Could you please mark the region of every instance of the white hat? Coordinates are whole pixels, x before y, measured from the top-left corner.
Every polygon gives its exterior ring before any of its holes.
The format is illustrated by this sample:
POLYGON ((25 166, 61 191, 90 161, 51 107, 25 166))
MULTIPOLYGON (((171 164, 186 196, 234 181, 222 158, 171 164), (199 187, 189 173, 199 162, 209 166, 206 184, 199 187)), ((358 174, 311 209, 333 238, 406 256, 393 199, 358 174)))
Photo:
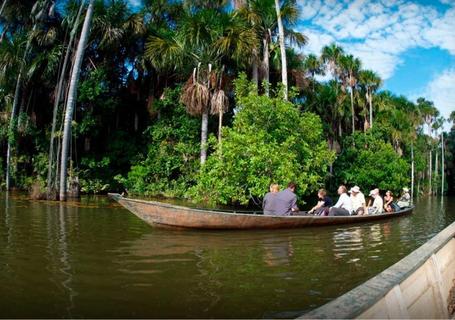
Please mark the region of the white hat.
POLYGON ((379 194, 379 189, 376 188, 370 191, 369 196, 371 196, 379 194))
POLYGON ((405 187, 403 189, 404 192, 409 192, 409 188, 405 187))
POLYGON ((349 192, 352 193, 353 192, 357 193, 360 192, 360 188, 357 186, 355 186, 351 188, 349 192))

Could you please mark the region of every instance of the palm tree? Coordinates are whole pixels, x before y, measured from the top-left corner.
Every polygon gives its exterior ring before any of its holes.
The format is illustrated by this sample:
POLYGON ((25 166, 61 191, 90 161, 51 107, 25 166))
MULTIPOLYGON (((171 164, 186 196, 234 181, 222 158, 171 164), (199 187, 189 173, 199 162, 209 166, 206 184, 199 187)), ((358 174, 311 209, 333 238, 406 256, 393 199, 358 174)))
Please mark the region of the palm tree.
MULTIPOLYGON (((439 130, 442 129, 445 121, 444 117, 439 117, 437 118, 436 118, 432 126, 433 131, 434 130, 435 134, 435 138, 437 142, 436 146, 435 157, 434 180, 435 179, 436 181, 435 192, 437 195, 438 187, 437 189, 437 184, 439 181, 438 177, 439 175, 439 167, 438 169, 439 163, 439 152, 438 147, 440 139, 440 137, 438 134, 439 130)), ((442 162, 445 161, 443 160, 445 159, 441 158, 442 162)))
MULTIPOLYGON (((270 83, 270 57, 271 45, 277 33, 278 26, 277 15, 275 0, 249 0, 246 5, 240 8, 236 14, 237 14, 250 24, 250 28, 253 29, 261 43, 256 46, 262 48, 262 82, 270 83)), ((307 43, 307 38, 302 34, 293 30, 292 27, 298 20, 299 16, 299 8, 295 0, 290 0, 284 2, 279 9, 283 27, 284 39, 288 40, 290 44, 300 47, 307 43)), ((264 87, 264 91, 268 96, 268 87, 264 87)))
POLYGON ((369 106, 369 127, 372 128, 373 126, 373 95, 376 91, 382 84, 382 79, 374 71, 368 70, 361 70, 359 73, 359 80, 360 86, 364 88, 365 92, 365 96, 369 106))
POLYGON ((76 98, 78 82, 85 50, 88 40, 94 8, 94 0, 90 0, 87 10, 76 53, 74 63, 72 67, 70 86, 68 90, 68 98, 66 108, 64 124, 64 129, 62 143, 62 149, 60 170, 60 200, 66 200, 67 192, 67 170, 69 150, 69 145, 71 137, 71 126, 76 98))
POLYGON ((340 58, 344 55, 344 51, 343 48, 338 46, 334 43, 333 43, 328 46, 325 46, 322 48, 321 57, 322 62, 326 64, 334 79, 338 79, 341 73, 339 63, 340 65, 340 58))
MULTIPOLYGON (((19 101, 21 97, 22 82, 28 57, 29 53, 30 53, 33 36, 37 29, 39 21, 45 19, 45 15, 44 11, 48 8, 49 3, 46 1, 42 4, 40 0, 37 0, 31 12, 31 18, 34 22, 33 23, 33 27, 28 37, 22 61, 20 65, 17 77, 14 96, 12 107, 8 132, 7 154, 6 157, 6 189, 10 190, 11 186, 11 182, 10 178, 11 168, 12 145, 14 141, 13 142, 12 136, 15 129, 16 121, 16 117, 18 113, 19 101)), ((5 2, 2 4, 6 4, 6 0, 5 2)))
POLYGON ((340 57, 339 62, 341 69, 342 82, 344 87, 350 87, 351 112, 351 117, 352 133, 356 132, 355 131, 355 120, 354 97, 354 91, 357 84, 358 75, 361 67, 361 63, 360 59, 356 58, 352 55, 344 55, 340 57))
MULTIPOLYGON (((53 181, 54 163, 54 148, 55 137, 57 122, 57 115, 59 111, 59 106, 62 99, 63 86, 68 67, 69 60, 76 34, 78 29, 80 17, 82 13, 84 6, 85 0, 82 0, 80 4, 79 9, 73 21, 71 21, 73 26, 70 32, 70 38, 69 38, 62 66, 57 81, 57 85, 55 89, 52 123, 51 128, 51 133, 49 151, 49 157, 47 181, 47 197, 50 198, 54 187, 52 181, 53 181)), ((58 162, 58 159, 55 161, 58 162)), ((57 171, 56 174, 57 177, 57 171)))
POLYGON ((439 112, 434 106, 433 102, 427 100, 423 98, 418 98, 417 103, 424 121, 427 125, 428 131, 429 151, 428 164, 429 164, 428 168, 429 190, 430 196, 433 192, 432 187, 432 139, 433 141, 432 134, 432 125, 439 112))

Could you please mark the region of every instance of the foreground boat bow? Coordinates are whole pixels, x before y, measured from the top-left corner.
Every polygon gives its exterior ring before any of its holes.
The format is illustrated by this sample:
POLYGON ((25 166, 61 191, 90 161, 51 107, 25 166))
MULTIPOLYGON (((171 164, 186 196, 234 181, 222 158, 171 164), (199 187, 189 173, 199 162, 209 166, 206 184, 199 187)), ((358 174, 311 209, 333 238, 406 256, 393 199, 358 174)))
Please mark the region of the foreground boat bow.
POLYGON ((407 208, 395 213, 388 213, 376 215, 352 216, 338 216, 334 217, 324 216, 267 216, 260 214, 251 214, 197 209, 174 205, 160 202, 126 198, 119 194, 111 192, 108 196, 119 203, 127 209, 146 222, 152 225, 166 227, 192 228, 199 229, 274 229, 297 228, 327 225, 332 225, 363 222, 398 217, 412 213, 413 207, 407 208))

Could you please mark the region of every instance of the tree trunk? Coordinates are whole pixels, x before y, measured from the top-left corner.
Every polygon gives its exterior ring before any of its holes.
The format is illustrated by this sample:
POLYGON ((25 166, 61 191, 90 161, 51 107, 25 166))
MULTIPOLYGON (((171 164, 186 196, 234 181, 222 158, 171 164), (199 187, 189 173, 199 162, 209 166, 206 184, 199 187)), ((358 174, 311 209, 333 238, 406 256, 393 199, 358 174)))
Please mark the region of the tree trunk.
POLYGON ((413 203, 414 191, 414 186, 415 172, 414 153, 414 144, 415 143, 411 142, 411 204, 413 203))
POLYGON ((266 96, 269 96, 269 81, 270 83, 269 76, 269 43, 267 38, 266 36, 263 40, 263 58, 262 65, 263 73, 263 77, 262 81, 266 81, 266 85, 264 89, 266 96))
MULTIPOLYGON (((55 134, 57 122, 57 118, 59 107, 60 102, 62 97, 62 92, 68 63, 71 51, 79 23, 78 24, 83 9, 85 0, 82 0, 70 34, 70 36, 62 67, 59 76, 55 94, 53 110, 53 114, 51 132, 49 152, 48 174, 47 177, 47 195, 49 199, 52 189, 52 176, 54 164, 54 148, 55 134)), ((55 161, 58 162, 58 159, 55 161)))
POLYGON ((439 156, 438 148, 437 146, 435 153, 435 165, 434 174, 434 178, 436 182, 434 190, 434 194, 437 195, 438 189, 438 184, 437 186, 438 178, 438 174, 439 174, 438 170, 438 166, 439 156))
POLYGON ((0 17, 2 16, 4 9, 8 1, 9 0, 4 0, 1 6, 0 11, 0 17))
POLYGON ((352 85, 350 88, 351 107, 352 119, 352 131, 353 135, 355 131, 355 125, 354 102, 353 94, 354 88, 352 85))
POLYGON ((218 137, 219 149, 221 153, 222 143, 222 132, 223 114, 223 110, 220 110, 219 113, 219 120, 218 137))
POLYGON ((94 0, 90 0, 80 38, 76 54, 71 77, 70 87, 68 93, 68 99, 65 116, 64 125, 64 130, 62 143, 62 147, 60 179, 60 200, 66 200, 67 192, 67 170, 69 149, 69 145, 71 138, 71 124, 73 116, 74 108, 76 102, 77 88, 84 52, 87 44, 94 7, 94 0))
POLYGON ((432 195, 432 152, 430 148, 429 153, 429 194, 432 195))
POLYGON ((201 141, 200 162, 202 166, 205 162, 207 157, 207 146, 208 126, 208 108, 206 108, 202 114, 201 133, 201 141))
POLYGON ((441 136, 441 196, 445 195, 444 194, 444 185, 445 165, 444 144, 444 134, 442 131, 441 136))
POLYGON ((284 31, 281 15, 280 5, 279 0, 275 0, 275 3, 277 18, 279 33, 279 40, 281 56, 281 60, 282 64, 281 63, 282 75, 282 81, 284 89, 284 99, 288 101, 288 89, 287 66, 287 62, 285 46, 284 31))
POLYGON ((369 108, 369 112, 370 126, 371 130, 373 127, 373 112, 372 97, 372 93, 370 92, 368 92, 369 108))
POLYGON ((258 68, 258 64, 256 60, 254 60, 252 64, 252 79, 257 88, 259 84, 258 68))

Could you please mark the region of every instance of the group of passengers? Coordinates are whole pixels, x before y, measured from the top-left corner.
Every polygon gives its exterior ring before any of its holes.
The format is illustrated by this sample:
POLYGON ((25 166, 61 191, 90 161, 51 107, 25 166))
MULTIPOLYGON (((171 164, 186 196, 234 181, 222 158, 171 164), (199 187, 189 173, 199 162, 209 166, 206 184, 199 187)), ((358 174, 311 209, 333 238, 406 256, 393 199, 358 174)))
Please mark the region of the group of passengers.
MULTIPOLYGON (((369 194, 370 199, 367 204, 364 195, 358 186, 354 186, 348 191, 345 185, 341 185, 338 189, 339 200, 334 205, 332 200, 327 194, 325 189, 318 190, 318 202, 307 214, 322 216, 339 216, 380 214, 385 212, 390 213, 398 211, 402 208, 409 207, 411 198, 408 188, 403 188, 403 193, 397 202, 390 190, 386 192, 383 199, 378 188, 371 190, 369 194)), ((291 182, 285 190, 279 192, 279 186, 275 184, 270 185, 270 192, 266 194, 263 200, 264 215, 292 215, 300 211, 297 206, 297 198, 295 192, 296 184, 291 182)))

